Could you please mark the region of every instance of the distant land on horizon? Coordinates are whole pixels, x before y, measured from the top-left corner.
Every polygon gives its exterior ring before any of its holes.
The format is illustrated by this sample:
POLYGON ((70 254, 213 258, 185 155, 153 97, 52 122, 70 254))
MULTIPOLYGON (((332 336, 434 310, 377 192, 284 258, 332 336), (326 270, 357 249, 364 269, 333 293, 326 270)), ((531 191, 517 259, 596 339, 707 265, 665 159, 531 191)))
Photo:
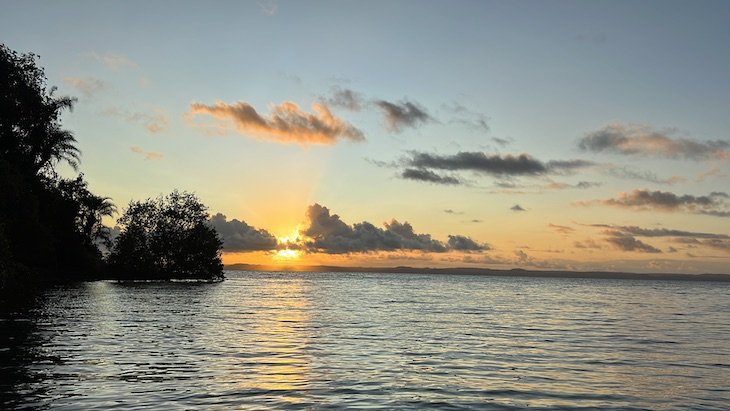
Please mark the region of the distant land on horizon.
POLYGON ((225 270, 238 271, 292 272, 335 272, 394 273, 435 274, 477 275, 484 276, 517 277, 571 278, 624 279, 659 280, 698 281, 730 282, 730 274, 710 274, 652 273, 641 273, 598 271, 559 271, 549 270, 543 271, 519 269, 504 270, 484 268, 422 268, 405 266, 389 267, 355 267, 316 265, 300 266, 286 266, 280 267, 252 264, 238 263, 223 266, 225 270))

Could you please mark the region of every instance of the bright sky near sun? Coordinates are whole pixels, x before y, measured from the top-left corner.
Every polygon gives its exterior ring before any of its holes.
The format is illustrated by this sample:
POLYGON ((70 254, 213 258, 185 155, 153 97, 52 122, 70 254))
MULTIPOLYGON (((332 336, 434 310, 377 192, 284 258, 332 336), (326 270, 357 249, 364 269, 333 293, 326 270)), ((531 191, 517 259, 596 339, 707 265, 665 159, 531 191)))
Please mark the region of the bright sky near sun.
POLYGON ((63 117, 63 125, 74 132, 83 153, 81 168, 95 193, 111 197, 119 206, 177 189, 195 192, 208 207, 226 246, 225 263, 517 267, 541 269, 589 269, 669 272, 729 272, 730 260, 730 23, 730 1, 264 1, 243 2, 219 1, 6 1, 0 2, 0 41, 15 51, 35 53, 57 93, 79 97, 74 110, 63 117))

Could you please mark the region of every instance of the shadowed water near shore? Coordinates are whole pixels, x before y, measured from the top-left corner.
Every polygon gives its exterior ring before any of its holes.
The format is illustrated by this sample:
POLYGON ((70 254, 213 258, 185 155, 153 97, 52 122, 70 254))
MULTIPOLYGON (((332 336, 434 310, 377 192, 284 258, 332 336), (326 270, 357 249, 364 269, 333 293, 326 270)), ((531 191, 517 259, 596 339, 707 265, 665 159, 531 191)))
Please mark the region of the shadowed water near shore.
POLYGON ((5 315, 1 323, 2 408, 105 409, 296 409, 361 408, 516 409, 528 407, 554 409, 723 409, 730 400, 727 382, 730 378, 730 287, 723 283, 694 282, 425 275, 416 274, 227 272, 227 281, 214 284, 119 284, 108 281, 54 287, 28 308, 5 315))

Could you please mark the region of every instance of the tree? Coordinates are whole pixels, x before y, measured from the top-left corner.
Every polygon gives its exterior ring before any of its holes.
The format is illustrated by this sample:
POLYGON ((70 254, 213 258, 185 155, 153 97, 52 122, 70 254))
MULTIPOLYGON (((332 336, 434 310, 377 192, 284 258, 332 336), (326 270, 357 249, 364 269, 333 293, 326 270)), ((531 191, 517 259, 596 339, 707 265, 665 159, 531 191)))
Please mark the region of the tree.
POLYGON ((31 53, 19 54, 0 43, 0 244, 0 277, 22 281, 29 273, 36 274, 42 282, 94 278, 102 266, 101 255, 94 242, 95 238, 103 234, 104 230, 99 221, 102 216, 113 212, 113 207, 107 198, 94 195, 88 189, 82 175, 70 180, 61 178, 56 171, 56 166, 64 161, 77 170, 80 154, 73 133, 61 127, 61 116, 65 110, 72 109, 75 98, 54 96, 55 87, 48 87, 44 71, 36 63, 38 56, 31 53))
POLYGON ((207 223, 208 217, 207 207, 192 193, 175 191, 166 196, 144 201, 131 202, 118 222, 122 231, 116 240, 108 260, 116 279, 148 279, 167 280, 174 279, 221 280, 223 276, 220 250, 223 245, 214 229, 207 223))
POLYGON ((36 65, 37 56, 31 53, 20 54, 0 44, 0 158, 13 162, 23 172, 33 174, 55 174, 53 167, 60 161, 66 161, 76 170, 80 152, 75 145, 76 141, 72 133, 61 128, 60 115, 65 109, 72 109, 75 99, 70 97, 54 97, 55 87, 47 89, 44 70, 36 65))

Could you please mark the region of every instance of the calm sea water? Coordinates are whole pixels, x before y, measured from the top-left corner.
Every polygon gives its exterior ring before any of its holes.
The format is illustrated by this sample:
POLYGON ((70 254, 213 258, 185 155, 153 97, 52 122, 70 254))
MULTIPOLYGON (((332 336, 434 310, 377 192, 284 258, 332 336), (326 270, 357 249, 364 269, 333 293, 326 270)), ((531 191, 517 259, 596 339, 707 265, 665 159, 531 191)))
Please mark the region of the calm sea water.
POLYGON ((217 284, 119 284, 108 282, 87 283, 50 289, 31 309, 6 315, 0 323, 0 408, 5 409, 317 409, 366 408, 395 409, 728 409, 730 405, 730 285, 720 283, 612 280, 513 278, 445 275, 229 272, 227 281, 217 284))

